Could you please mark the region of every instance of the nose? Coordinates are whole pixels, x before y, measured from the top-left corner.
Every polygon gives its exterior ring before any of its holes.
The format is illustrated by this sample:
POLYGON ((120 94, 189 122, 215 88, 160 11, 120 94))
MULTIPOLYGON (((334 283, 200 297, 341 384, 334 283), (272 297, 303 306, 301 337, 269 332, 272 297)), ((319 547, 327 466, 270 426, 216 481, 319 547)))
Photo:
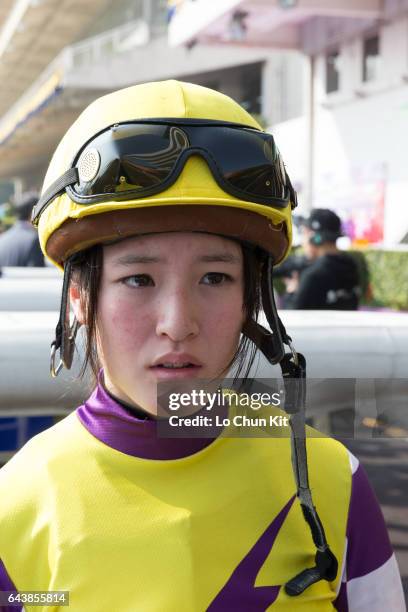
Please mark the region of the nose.
POLYGON ((199 325, 197 309, 194 306, 192 297, 186 289, 177 288, 162 297, 158 306, 158 314, 156 332, 157 336, 166 336, 174 342, 180 342, 197 336, 199 332, 199 325))

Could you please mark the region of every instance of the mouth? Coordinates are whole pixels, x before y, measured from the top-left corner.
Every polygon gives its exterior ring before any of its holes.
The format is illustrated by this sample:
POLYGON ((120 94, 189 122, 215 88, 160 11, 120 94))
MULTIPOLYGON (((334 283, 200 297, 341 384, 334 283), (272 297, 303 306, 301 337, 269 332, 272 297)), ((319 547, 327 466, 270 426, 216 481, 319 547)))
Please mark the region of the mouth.
POLYGON ((150 366, 149 370, 153 372, 157 378, 162 379, 195 377, 202 368, 202 366, 187 360, 185 361, 179 361, 175 362, 169 361, 164 361, 150 366))

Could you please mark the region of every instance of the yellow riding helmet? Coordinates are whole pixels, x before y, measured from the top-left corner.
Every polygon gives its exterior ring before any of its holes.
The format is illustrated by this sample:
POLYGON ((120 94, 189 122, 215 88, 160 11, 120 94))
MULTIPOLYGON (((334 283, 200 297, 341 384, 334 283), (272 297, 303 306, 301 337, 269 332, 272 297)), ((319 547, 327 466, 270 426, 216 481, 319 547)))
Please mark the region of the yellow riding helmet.
MULTIPOLYGON (((189 157, 176 181, 162 192, 144 197, 124 200, 119 198, 101 202, 83 204, 75 203, 64 189, 41 211, 38 224, 39 237, 43 253, 60 268, 69 256, 95 244, 144 233, 172 231, 199 231, 215 233, 257 244, 273 255, 274 263, 282 261, 290 249, 292 235, 291 212, 294 202, 281 208, 241 199, 224 191, 215 180, 206 161, 197 154, 189 157)), ((53 156, 44 181, 42 196, 72 166, 73 160, 84 145, 96 135, 110 127, 123 122, 170 118, 177 120, 212 120, 232 123, 259 130, 260 126, 242 107, 226 95, 198 85, 170 80, 138 85, 123 89, 99 98, 86 108, 63 137, 53 156)))

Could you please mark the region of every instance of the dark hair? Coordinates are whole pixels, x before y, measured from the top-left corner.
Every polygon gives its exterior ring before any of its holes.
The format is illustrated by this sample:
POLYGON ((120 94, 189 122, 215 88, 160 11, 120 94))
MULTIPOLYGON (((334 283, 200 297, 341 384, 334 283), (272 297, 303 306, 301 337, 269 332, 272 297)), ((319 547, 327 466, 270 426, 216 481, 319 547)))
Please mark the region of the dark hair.
POLYGON ((103 249, 102 245, 98 244, 75 255, 71 260, 72 270, 71 283, 75 283, 78 286, 82 311, 86 322, 85 345, 85 354, 80 373, 82 379, 86 372, 89 369, 96 380, 101 366, 97 352, 96 339, 96 333, 97 329, 96 324, 99 291, 103 264, 103 249))
MULTIPOLYGON (((96 341, 97 328, 96 323, 99 291, 103 264, 103 245, 96 245, 79 253, 72 258, 72 280, 78 287, 80 294, 81 305, 86 323, 85 346, 85 355, 80 374, 82 378, 89 368, 96 381, 101 365, 97 352, 96 341)), ((262 249, 238 241, 242 249, 243 257, 244 291, 243 306, 247 320, 253 319, 257 320, 261 307, 260 276, 262 267, 266 254, 262 249)), ((228 369, 236 366, 235 379, 247 378, 256 356, 257 348, 246 336, 242 335, 236 353, 228 365, 228 369)))

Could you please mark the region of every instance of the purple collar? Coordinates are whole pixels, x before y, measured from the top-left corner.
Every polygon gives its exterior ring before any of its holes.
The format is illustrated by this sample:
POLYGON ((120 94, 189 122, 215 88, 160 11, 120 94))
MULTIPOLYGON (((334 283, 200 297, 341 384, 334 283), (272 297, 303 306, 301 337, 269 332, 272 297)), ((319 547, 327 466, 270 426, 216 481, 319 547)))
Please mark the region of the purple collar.
POLYGON ((159 436, 157 432, 158 425, 157 421, 140 419, 133 415, 123 406, 109 395, 103 386, 100 375, 98 385, 88 400, 76 410, 77 416, 86 429, 95 437, 110 447, 129 455, 145 459, 163 460, 178 459, 191 455, 203 449, 211 444, 220 432, 214 432, 214 437, 183 437, 173 438, 159 436))

